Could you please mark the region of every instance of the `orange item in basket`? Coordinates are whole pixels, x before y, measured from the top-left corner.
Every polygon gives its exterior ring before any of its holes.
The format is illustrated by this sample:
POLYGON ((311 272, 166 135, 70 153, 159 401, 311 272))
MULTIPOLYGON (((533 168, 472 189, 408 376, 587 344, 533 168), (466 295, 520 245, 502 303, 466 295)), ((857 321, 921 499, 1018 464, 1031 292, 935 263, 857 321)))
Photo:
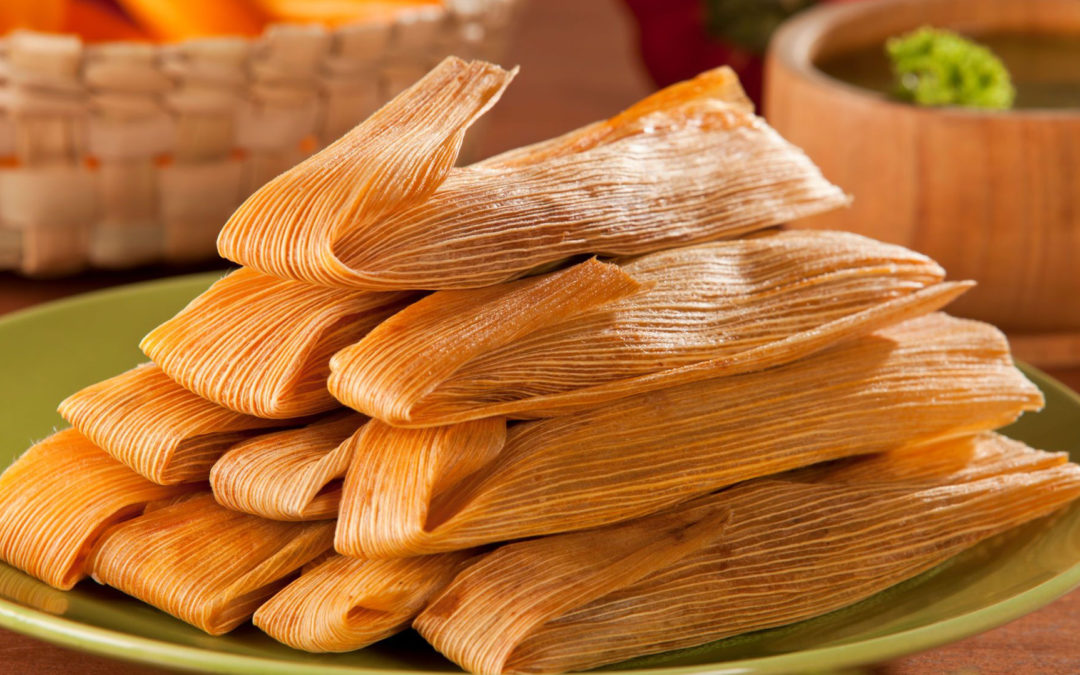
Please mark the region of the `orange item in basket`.
POLYGON ((165 41, 175 41, 211 35, 226 35, 255 36, 261 33, 269 17, 257 7, 256 3, 245 0, 119 0, 120 6, 153 37, 165 41))
POLYGON ((0 33, 5 33, 15 29, 27 29, 41 31, 59 31, 63 25, 67 0, 3 0, 0 4, 0 33))
POLYGON ((87 43, 118 41, 147 41, 151 39, 151 35, 137 24, 131 17, 125 14, 116 6, 101 0, 67 0, 63 17, 63 22, 58 32, 78 34, 87 43))

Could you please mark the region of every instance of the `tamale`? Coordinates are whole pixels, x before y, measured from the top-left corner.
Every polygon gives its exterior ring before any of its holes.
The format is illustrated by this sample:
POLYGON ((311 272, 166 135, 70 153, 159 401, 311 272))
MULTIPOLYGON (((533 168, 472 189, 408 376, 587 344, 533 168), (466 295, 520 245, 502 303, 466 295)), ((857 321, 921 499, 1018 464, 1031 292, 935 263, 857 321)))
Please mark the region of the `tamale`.
MULTIPOLYGON (((898 471, 878 475, 894 458, 875 458, 872 472, 841 465, 836 472, 818 471, 811 481, 781 475, 752 481, 683 505, 668 513, 608 528, 510 544, 480 559, 455 579, 416 620, 415 626, 436 648, 469 671, 484 674, 583 670, 641 655, 677 649, 805 619, 852 604, 938 564, 986 538, 1049 513, 1080 496, 1080 469, 1061 454, 1042 453, 986 434, 976 444, 1002 445, 975 467, 933 477, 928 470, 910 472, 916 461, 898 471), (701 523, 726 516, 726 523, 673 562, 663 556, 669 546, 684 546, 685 532, 667 525, 673 514, 701 523), (636 566, 637 576, 608 573, 614 567, 636 566), (651 536, 651 547, 642 547, 637 539, 651 536)), ((971 440, 957 443, 963 456, 971 440)))
POLYGON ((822 176, 810 160, 754 115, 731 69, 718 69, 650 96, 617 116, 556 139, 511 152, 468 167, 453 168, 466 128, 495 102, 513 75, 490 64, 449 58, 331 146, 266 184, 245 201, 226 224, 218 240, 219 252, 226 258, 279 277, 374 290, 475 288, 503 282, 579 254, 635 255, 680 245, 742 234, 845 205, 848 198, 822 176))
MULTIPOLYGON (((445 179, 457 160, 466 129, 496 101, 515 74, 489 64, 448 57, 428 74, 338 140, 255 191, 230 218, 219 235, 218 249, 222 256, 276 277, 314 282, 321 285, 365 287, 380 291, 380 284, 363 283, 364 276, 349 268, 333 251, 335 242, 346 232, 357 228, 356 219, 379 220, 413 202, 427 200, 445 179)), ((396 285, 400 289, 425 288, 407 281, 396 285)))
POLYGON ((1013 473, 1031 473, 1062 465, 1069 461, 1067 453, 1035 450, 1023 443, 994 432, 983 432, 977 434, 895 451, 866 456, 852 457, 790 471, 782 476, 787 480, 805 482, 858 483, 914 481, 961 484, 1013 473))
POLYGON ((413 296, 403 293, 380 293, 326 288, 269 277, 249 269, 239 269, 220 280, 171 319, 148 333, 139 346, 171 378, 198 395, 232 410, 255 416, 277 419, 299 417, 329 410, 339 406, 326 389, 330 355, 361 338, 375 325, 401 307, 413 296))
POLYGON ((264 419, 238 413, 201 398, 173 381, 154 364, 143 364, 122 374, 87 387, 64 400, 59 407, 60 414, 77 429, 104 450, 140 474, 157 483, 168 484, 206 480, 212 465, 228 447, 265 429, 286 426, 288 422, 264 419))
POLYGON ((1042 405, 1042 394, 1013 366, 1003 334, 986 324, 933 314, 819 352, 812 357, 763 371, 713 379, 633 396, 577 414, 507 426, 497 418, 424 429, 399 429, 373 419, 359 432, 345 481, 335 541, 337 552, 363 557, 397 557, 465 548, 480 544, 593 527, 638 517, 736 482, 846 456, 874 453, 999 427, 1042 405))
POLYGON ((173 497, 192 488, 181 486, 165 487, 147 480, 97 447, 74 429, 65 429, 34 445, 0 476, 0 558, 56 588, 68 590, 85 577, 84 562, 104 531, 112 525, 140 514, 148 503, 173 497))
POLYGON ((291 523, 272 521, 228 510, 218 505, 210 494, 205 494, 153 511, 122 524, 108 532, 87 562, 93 578, 150 604, 213 635, 224 634, 249 618, 259 605, 285 585, 302 566, 331 547, 333 527, 329 522, 291 523))
POLYGON ((339 652, 359 649, 408 628, 414 618, 423 608, 432 595, 443 589, 475 554, 470 550, 429 556, 378 560, 366 560, 335 555, 304 573, 260 607, 253 617, 254 623, 273 638, 294 648, 314 652, 339 652))
POLYGON ((329 388, 346 405, 396 426, 434 426, 499 415, 527 417, 558 411, 564 414, 644 390, 777 365, 829 345, 941 307, 968 287, 941 283, 945 273, 934 261, 905 249, 841 232, 789 231, 768 236, 699 245, 655 253, 624 262, 620 270, 640 285, 640 290, 625 282, 622 292, 601 293, 619 280, 596 260, 539 277, 483 289, 437 292, 407 307, 333 357, 329 388))
POLYGON ((340 413, 302 428, 264 434, 237 444, 227 451, 214 465, 210 473, 210 481, 216 500, 225 507, 270 519, 287 521, 331 519, 336 517, 341 493, 340 482, 345 476, 351 457, 352 445, 344 442, 367 420, 361 414, 340 413))

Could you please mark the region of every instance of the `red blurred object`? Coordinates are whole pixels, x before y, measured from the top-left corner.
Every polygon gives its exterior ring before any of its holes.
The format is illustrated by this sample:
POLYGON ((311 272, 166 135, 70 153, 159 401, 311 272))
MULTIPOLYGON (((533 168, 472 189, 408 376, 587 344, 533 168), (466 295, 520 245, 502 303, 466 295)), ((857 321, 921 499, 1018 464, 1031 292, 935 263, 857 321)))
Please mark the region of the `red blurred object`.
MULTIPOLYGON (((748 94, 760 108, 762 92, 763 57, 768 38, 772 31, 784 18, 818 2, 818 0, 624 0, 639 24, 640 47, 645 66, 655 83, 661 87, 689 78, 713 66, 728 65, 735 70, 748 94)), ((824 3, 850 2, 859 0, 819 0, 824 3)))
POLYGON ((148 41, 151 37, 127 16, 115 3, 108 0, 68 0, 62 32, 77 33, 86 42, 120 41, 148 41))

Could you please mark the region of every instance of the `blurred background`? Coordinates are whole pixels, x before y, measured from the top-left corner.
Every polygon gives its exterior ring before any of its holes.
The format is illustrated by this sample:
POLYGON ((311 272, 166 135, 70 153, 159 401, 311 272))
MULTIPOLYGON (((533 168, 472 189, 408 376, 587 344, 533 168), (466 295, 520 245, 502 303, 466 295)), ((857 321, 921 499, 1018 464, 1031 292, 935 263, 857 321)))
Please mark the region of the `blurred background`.
MULTIPOLYGON (((101 167, 88 165, 85 143, 68 142, 78 135, 72 128, 85 122, 51 109, 43 116, 39 105, 17 110, 19 93, 11 81, 11 33, 0 47, 0 311, 9 311, 72 293, 161 276, 225 266, 214 258, 212 237, 232 207, 224 206, 194 224, 183 212, 183 206, 207 200, 200 188, 221 188, 213 184, 214 169, 237 161, 235 149, 230 144, 213 138, 219 147, 196 149, 187 164, 192 169, 191 185, 174 200, 179 206, 170 215, 175 222, 162 225, 155 202, 161 197, 157 184, 142 189, 146 176, 176 169, 174 166, 162 166, 146 149, 162 139, 155 137, 154 116, 160 113, 160 94, 152 94, 158 109, 142 116, 150 121, 138 129, 139 116, 122 109, 118 123, 133 126, 129 142, 136 157, 121 156, 114 163, 134 177, 125 181, 122 175, 112 202, 118 205, 112 259, 94 264, 88 232, 99 229, 101 204, 80 209, 77 189, 58 187, 67 177, 58 174, 92 173, 101 167), (41 168, 43 189, 33 196, 32 204, 15 204, 25 201, 7 178, 26 167, 41 168), (194 245, 173 247, 175 259, 166 258, 164 229, 194 230, 202 234, 194 245), (53 135, 41 150, 32 142, 16 143, 12 118, 25 121, 22 136, 53 135), (196 172, 202 169, 210 180, 209 186, 196 172), (57 249, 52 255, 39 249, 57 249)), ((503 3, 512 13, 501 17, 493 40, 483 32, 483 19, 475 20, 480 29, 468 35, 471 50, 501 63, 522 66, 521 73, 504 98, 477 127, 467 150, 474 159, 543 139, 609 116, 655 89, 639 58, 634 17, 620 0, 544 0, 503 3)), ((58 107, 87 89, 71 82, 79 79, 79 67, 56 60, 81 61, 68 39, 49 34, 59 44, 30 45, 31 69, 50 71, 38 76, 48 86, 67 73, 67 92, 31 84, 23 89, 58 107), (34 56, 35 47, 49 56, 34 56)), ((0 5, 0 24, 6 30, 23 26, 39 30, 60 24, 64 30, 75 27, 56 19, 58 2, 38 2, 53 11, 31 11, 36 3, 9 0, 0 5)), ((196 81, 186 87, 204 109, 186 113, 194 120, 186 137, 191 142, 205 145, 212 134, 215 96, 233 85, 196 81)), ((329 133, 342 131, 363 119, 389 92, 380 85, 348 99, 352 105, 329 133)), ((435 60, 446 53, 462 53, 461 45, 434 44, 433 35, 420 35, 413 48, 420 56, 403 77, 418 77, 435 60)), ((131 78, 136 81, 123 92, 129 100, 146 93, 146 73, 130 73, 140 61, 170 58, 161 54, 120 53, 115 56, 123 70, 117 79, 131 78)), ((381 59, 361 47, 352 56, 355 66, 340 64, 338 73, 348 94, 351 81, 378 82, 385 78, 373 73, 366 62, 381 59)), ((135 49, 177 49, 185 43, 167 42, 165 45, 139 34, 135 49)), ((84 0, 77 5, 120 16, 120 5, 97 0, 84 0)), ((380 41, 378 36, 359 34, 354 41, 365 46, 380 41)), ((88 105, 81 100, 74 108, 79 117, 86 117, 88 105)), ((204 64, 195 64, 193 80, 206 73, 204 64)), ((294 58, 297 48, 284 46, 286 61, 294 58)), ((104 46, 92 41, 78 48, 86 51, 104 46)), ((276 142, 280 131, 272 128, 268 135, 276 142)), ((236 101, 225 100, 223 106, 232 111, 236 101)), ((99 30, 80 29, 92 37, 99 30)), ((266 172, 287 168, 266 166, 266 172)), ((180 116, 167 108, 165 114, 180 116)))

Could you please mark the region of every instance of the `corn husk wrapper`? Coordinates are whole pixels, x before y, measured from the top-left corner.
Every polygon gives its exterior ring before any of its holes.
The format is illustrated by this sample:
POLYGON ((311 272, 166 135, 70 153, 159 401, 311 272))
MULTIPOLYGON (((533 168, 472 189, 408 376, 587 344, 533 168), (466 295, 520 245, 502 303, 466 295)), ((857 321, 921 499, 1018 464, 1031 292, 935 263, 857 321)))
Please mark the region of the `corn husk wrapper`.
POLYGON ((326 388, 330 355, 359 339, 386 317, 403 306, 411 296, 403 293, 380 293, 326 288, 278 279, 245 268, 228 275, 195 299, 177 315, 149 333, 139 346, 171 378, 198 395, 232 410, 259 417, 283 419, 305 416, 340 407, 326 388))
POLYGON ((122 374, 87 387, 64 400, 59 407, 60 414, 77 429, 109 454, 156 483, 171 484, 206 480, 212 465, 231 445, 269 428, 287 426, 288 422, 264 419, 238 413, 201 398, 173 381, 154 364, 144 364, 122 374))
MULTIPOLYGON (((875 458, 872 470, 818 472, 810 482, 806 476, 762 478, 686 504, 669 513, 610 528, 510 544, 472 564, 414 622, 423 636, 450 658, 473 673, 558 672, 586 669, 636 656, 696 645, 738 634, 786 624, 847 606, 923 571, 990 536, 1049 513, 1080 495, 1080 469, 1060 454, 1040 453, 991 434, 977 439, 975 467, 933 477, 920 470, 877 473, 892 460, 875 458), (670 524, 677 515, 696 523, 686 528, 670 524), (724 523, 711 528, 712 537, 699 536, 711 521, 724 523), (674 562, 669 547, 685 548, 674 562)), ((971 440, 955 444, 962 454, 970 451, 971 440)))
POLYGON ((802 152, 785 141, 753 113, 731 69, 714 70, 649 97, 615 117, 560 137, 467 167, 452 169, 466 128, 496 100, 512 75, 490 64, 449 59, 328 148, 266 184, 234 212, 218 239, 222 256, 279 277, 374 290, 476 288, 506 281, 578 254, 634 255, 688 243, 739 235, 844 205, 848 198, 826 180, 802 152))
POLYGON ((341 652, 359 649, 406 629, 432 596, 443 589, 475 554, 470 550, 429 556, 378 560, 366 560, 335 555, 316 565, 275 595, 255 612, 254 623, 273 638, 294 648, 314 652, 341 652))
POLYGON ((75 430, 67 429, 56 433, 32 447, 0 476, 0 559, 57 588, 67 590, 87 575, 83 563, 105 530, 116 523, 138 516, 148 503, 169 498, 191 489, 183 486, 165 487, 151 482, 104 452, 75 430))
POLYGON ((353 413, 339 413, 302 428, 264 434, 239 443, 226 452, 214 465, 210 474, 210 481, 216 500, 225 507, 270 519, 292 521, 331 519, 336 517, 341 493, 341 482, 349 466, 352 445, 344 442, 367 420, 364 416, 353 413))
POLYGON ((582 410, 614 398, 700 379, 778 365, 842 340, 939 308, 968 287, 964 284, 941 285, 945 272, 926 256, 844 232, 790 231, 769 236, 700 245, 656 253, 626 262, 620 272, 594 260, 548 275, 483 289, 437 292, 398 312, 357 343, 334 355, 329 386, 335 397, 350 407, 397 426, 434 426, 499 415, 525 417, 582 410))
MULTIPOLYGON (((450 56, 423 78, 329 147, 275 178, 251 195, 229 219, 219 236, 218 249, 222 256, 275 276, 331 286, 347 286, 380 290, 386 284, 369 283, 335 254, 334 242, 369 221, 378 221, 409 204, 425 200, 442 184, 456 161, 467 128, 495 102, 515 74, 488 63, 463 61, 450 56)), ((396 285, 400 289, 424 288, 424 284, 406 283, 396 285)))
POLYGON ((737 482, 844 456, 874 453, 999 427, 1042 404, 1042 394, 1013 367, 1004 335, 989 325, 933 314, 823 351, 811 358, 763 371, 704 381, 626 398, 579 414, 512 425, 506 433, 498 418, 425 429, 399 429, 373 419, 354 436, 353 458, 345 482, 335 541, 337 552, 363 557, 397 557, 465 548, 480 544, 593 527, 637 517, 737 482))
POLYGON ((329 523, 289 523, 267 520, 229 510, 217 504, 209 493, 152 511, 111 530, 91 556, 89 565, 93 578, 158 608, 213 635, 224 634, 248 619, 258 606, 285 585, 302 566, 327 550, 332 542, 333 526, 329 523))
POLYGON ((927 482, 938 484, 963 484, 1014 473, 1031 473, 1062 466, 1070 460, 1067 453, 1036 450, 996 432, 982 432, 977 434, 895 451, 866 456, 852 457, 803 468, 785 473, 782 479, 799 482, 862 483, 927 482))

